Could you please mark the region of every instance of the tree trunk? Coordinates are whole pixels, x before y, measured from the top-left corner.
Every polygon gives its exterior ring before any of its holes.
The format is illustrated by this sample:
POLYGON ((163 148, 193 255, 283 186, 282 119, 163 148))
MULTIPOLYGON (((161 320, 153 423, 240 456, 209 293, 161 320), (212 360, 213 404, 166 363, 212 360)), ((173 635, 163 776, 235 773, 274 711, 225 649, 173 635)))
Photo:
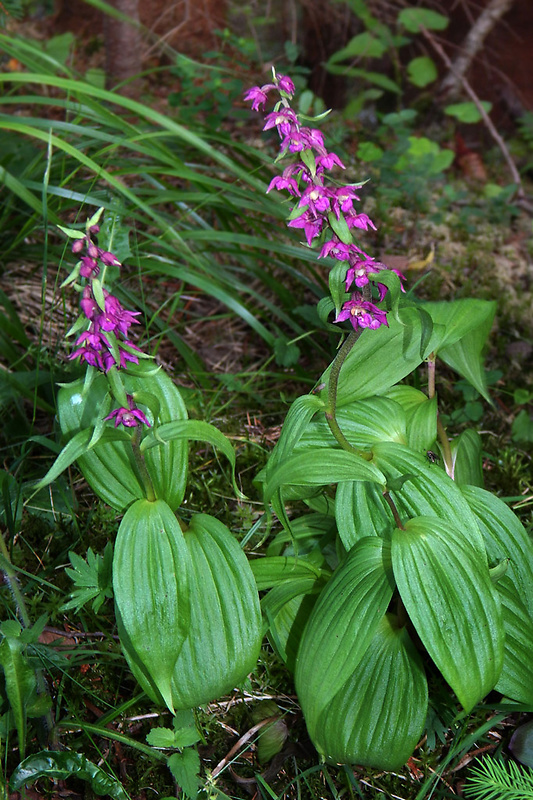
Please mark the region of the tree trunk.
POLYGON ((116 18, 110 15, 106 14, 104 18, 104 33, 106 56, 106 88, 113 88, 118 84, 125 83, 116 90, 129 97, 137 97, 140 90, 140 80, 131 80, 140 73, 142 68, 141 51, 141 41, 139 17, 139 0, 107 0, 120 14, 122 18, 116 18))

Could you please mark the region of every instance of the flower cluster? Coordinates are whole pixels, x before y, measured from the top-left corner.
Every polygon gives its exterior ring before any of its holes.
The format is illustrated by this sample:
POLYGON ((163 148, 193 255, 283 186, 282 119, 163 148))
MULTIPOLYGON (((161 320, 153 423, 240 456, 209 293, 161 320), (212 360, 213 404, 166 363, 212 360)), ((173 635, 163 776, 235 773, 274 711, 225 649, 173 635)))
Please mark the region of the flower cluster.
MULTIPOLYGON (((274 177, 267 190, 285 190, 298 200, 290 215, 288 226, 302 230, 309 247, 319 236, 322 242, 319 258, 328 256, 347 263, 345 288, 350 297, 343 305, 334 322, 349 320, 354 328, 376 328, 388 324, 386 313, 371 302, 370 285, 377 283, 379 301, 383 300, 388 287, 376 280, 381 271, 387 269, 386 265, 376 261, 353 242, 346 243, 351 229, 368 230, 377 228, 367 214, 357 212, 353 203, 360 200, 357 192, 359 185, 336 186, 326 183, 327 173, 334 167, 345 168, 339 157, 326 149, 322 133, 318 130, 301 125, 296 114, 290 105, 295 89, 291 78, 274 73, 273 82, 252 88, 246 92, 244 99, 252 102, 252 110, 264 110, 270 92, 275 89, 281 96, 273 111, 265 116, 264 130, 276 128, 281 139, 280 157, 290 154, 301 154, 299 160, 288 165, 279 176, 274 177), (342 229, 349 234, 342 236, 342 229)), ((392 270, 403 280, 403 275, 397 270, 392 270)))
POLYGON ((120 261, 111 253, 104 251, 93 242, 91 234, 95 235, 98 231, 98 226, 94 225, 84 239, 76 239, 71 250, 78 255, 86 247, 86 254, 79 259, 79 275, 89 280, 83 290, 80 305, 82 311, 90 325, 75 341, 76 350, 70 356, 97 368, 106 373, 113 367, 124 368, 128 362, 138 363, 138 357, 134 354, 141 351, 127 338, 130 326, 137 321, 138 312, 131 312, 124 309, 118 299, 102 288, 104 304, 99 304, 96 298, 92 283, 100 273, 100 263, 106 266, 120 266, 120 261))
MULTIPOLYGON (((113 369, 124 369, 129 362, 138 363, 140 350, 128 337, 131 325, 139 322, 136 318, 140 312, 132 312, 125 309, 117 298, 103 288, 98 278, 102 267, 121 266, 120 261, 111 253, 100 248, 95 241, 100 227, 96 224, 89 227, 84 238, 76 238, 72 246, 72 252, 78 255, 85 251, 85 255, 81 255, 74 274, 84 278, 86 282, 81 292, 80 308, 88 326, 77 338, 70 359, 77 359, 107 374, 113 369)), ((113 420, 116 428, 120 423, 126 427, 135 427, 140 424, 151 426, 145 414, 135 406, 133 395, 126 395, 127 407, 122 406, 109 414, 104 420, 113 420)))

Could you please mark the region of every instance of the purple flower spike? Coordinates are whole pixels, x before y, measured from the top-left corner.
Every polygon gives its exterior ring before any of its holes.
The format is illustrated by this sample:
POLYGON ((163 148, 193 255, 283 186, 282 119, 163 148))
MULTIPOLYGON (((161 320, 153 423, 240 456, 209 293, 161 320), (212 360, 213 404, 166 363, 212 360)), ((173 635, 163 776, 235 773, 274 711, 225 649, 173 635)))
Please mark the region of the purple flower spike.
POLYGON ((358 327, 365 328, 376 329, 383 325, 388 326, 386 313, 378 308, 373 303, 363 300, 361 293, 354 293, 349 301, 345 302, 340 312, 334 322, 340 322, 349 320, 355 331, 358 327))
POLYGON ((120 423, 126 427, 136 427, 140 423, 150 427, 152 427, 146 416, 142 411, 135 406, 133 398, 131 395, 127 395, 128 407, 121 407, 111 412, 111 413, 103 419, 106 420, 115 419, 114 425, 116 429, 120 423))

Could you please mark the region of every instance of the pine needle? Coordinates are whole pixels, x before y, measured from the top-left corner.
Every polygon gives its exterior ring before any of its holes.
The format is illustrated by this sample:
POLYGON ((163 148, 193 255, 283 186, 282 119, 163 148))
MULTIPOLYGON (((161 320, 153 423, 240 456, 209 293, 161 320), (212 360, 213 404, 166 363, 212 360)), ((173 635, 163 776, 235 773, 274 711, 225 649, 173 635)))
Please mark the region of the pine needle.
POLYGON ((487 756, 476 767, 471 770, 464 787, 464 796, 478 800, 533 800, 533 774, 513 761, 506 762, 487 756))

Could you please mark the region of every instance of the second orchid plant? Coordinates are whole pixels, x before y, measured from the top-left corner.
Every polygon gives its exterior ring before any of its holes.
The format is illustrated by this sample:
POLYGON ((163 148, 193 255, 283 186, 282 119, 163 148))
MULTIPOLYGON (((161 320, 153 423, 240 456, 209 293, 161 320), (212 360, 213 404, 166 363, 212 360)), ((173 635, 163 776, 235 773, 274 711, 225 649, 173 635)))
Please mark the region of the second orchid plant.
POLYGON ((360 184, 339 187, 330 172, 345 167, 337 156, 327 151, 321 131, 303 125, 291 105, 295 87, 289 77, 274 74, 272 82, 250 90, 245 97, 256 111, 263 110, 273 94, 276 98, 263 129, 277 128, 281 142, 279 159, 291 159, 268 188, 287 191, 293 200, 287 225, 303 232, 306 246, 317 246, 319 258, 328 259, 330 295, 318 303, 323 322, 350 323, 343 342, 313 392, 294 401, 266 467, 259 475, 265 503, 275 511, 284 528, 271 543, 266 556, 251 563, 259 588, 267 592, 261 601, 272 646, 291 670, 311 738, 324 759, 395 770, 405 763, 422 737, 432 702, 427 676, 438 674, 457 704, 457 715, 466 714, 493 689, 518 702, 533 704, 533 546, 523 526, 503 501, 483 488, 480 435, 469 429, 451 441, 439 417, 436 389, 436 366, 439 358, 465 378, 484 396, 488 398, 481 355, 494 316, 496 304, 475 299, 422 303, 402 293, 403 275, 368 256, 356 235, 375 227, 368 216, 355 210, 360 184), (426 367, 428 388, 425 393, 402 380, 426 367), (308 511, 300 517, 287 507, 295 500, 303 501, 308 511))

